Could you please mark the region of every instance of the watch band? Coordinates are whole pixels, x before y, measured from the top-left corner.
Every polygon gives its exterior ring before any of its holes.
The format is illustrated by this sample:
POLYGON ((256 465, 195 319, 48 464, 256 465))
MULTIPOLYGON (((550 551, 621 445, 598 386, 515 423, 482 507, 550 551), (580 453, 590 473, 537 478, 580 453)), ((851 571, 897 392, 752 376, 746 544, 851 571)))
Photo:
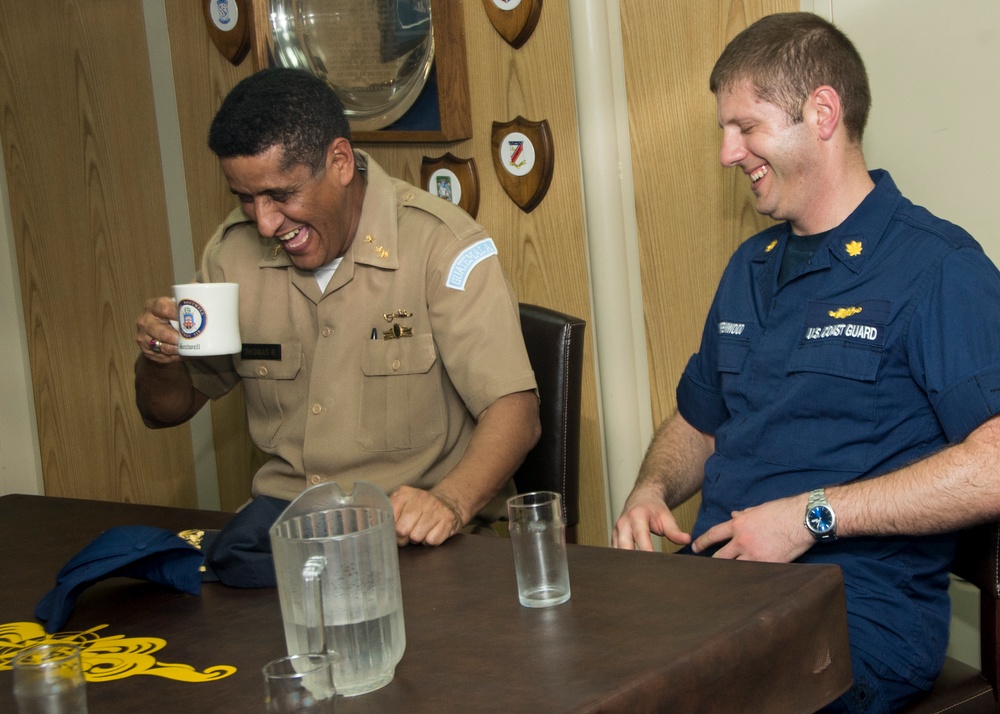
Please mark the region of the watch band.
POLYGON ((836 529, 836 515, 826 497, 825 488, 815 489, 809 493, 804 522, 805 526, 817 541, 824 542, 837 540, 836 529))

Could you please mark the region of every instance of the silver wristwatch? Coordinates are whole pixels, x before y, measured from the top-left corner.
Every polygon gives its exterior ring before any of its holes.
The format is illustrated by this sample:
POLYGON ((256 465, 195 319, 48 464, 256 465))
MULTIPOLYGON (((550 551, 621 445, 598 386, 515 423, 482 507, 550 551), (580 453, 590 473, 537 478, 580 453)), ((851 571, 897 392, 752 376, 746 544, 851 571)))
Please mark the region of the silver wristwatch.
POLYGON ((805 526, 817 541, 824 542, 834 541, 837 537, 836 532, 837 524, 836 515, 826 497, 825 489, 822 488, 810 491, 804 521, 805 526))

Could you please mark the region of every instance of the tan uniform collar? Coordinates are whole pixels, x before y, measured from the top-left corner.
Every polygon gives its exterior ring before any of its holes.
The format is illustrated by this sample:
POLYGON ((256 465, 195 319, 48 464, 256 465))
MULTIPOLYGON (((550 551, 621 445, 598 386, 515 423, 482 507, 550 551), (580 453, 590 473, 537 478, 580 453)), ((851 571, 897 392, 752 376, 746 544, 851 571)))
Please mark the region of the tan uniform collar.
POLYGON ((367 175, 367 188, 356 234, 348 254, 355 263, 370 265, 385 269, 398 269, 397 233, 398 205, 396 188, 392 180, 379 165, 361 150, 354 150, 358 169, 367 175))

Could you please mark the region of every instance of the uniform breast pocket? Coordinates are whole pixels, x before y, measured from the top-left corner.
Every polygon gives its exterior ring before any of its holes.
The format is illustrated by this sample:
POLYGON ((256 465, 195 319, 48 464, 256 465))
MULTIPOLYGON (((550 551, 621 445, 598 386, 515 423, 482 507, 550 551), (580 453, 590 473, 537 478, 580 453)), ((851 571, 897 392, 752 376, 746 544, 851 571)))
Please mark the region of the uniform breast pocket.
POLYGON ((799 346, 789 360, 786 382, 775 397, 780 401, 780 425, 762 435, 765 460, 773 463, 817 470, 866 471, 870 468, 869 457, 877 413, 879 392, 878 376, 882 358, 882 346, 860 345, 842 341, 831 341, 823 344, 799 346))
POLYGON ((728 403, 735 398, 742 398, 740 394, 740 376, 744 370, 750 348, 750 341, 745 339, 721 339, 718 345, 717 368, 719 373, 722 392, 728 403))
POLYGON ((428 444, 442 434, 444 427, 444 400, 440 369, 436 367, 437 353, 431 335, 417 335, 393 340, 367 341, 362 358, 363 379, 358 427, 358 440, 362 448, 371 451, 386 451, 408 449, 428 444))
POLYGON ((299 343, 282 343, 281 348, 281 360, 236 360, 236 369, 243 382, 250 434, 253 440, 261 448, 271 448, 276 444, 278 435, 289 413, 294 407, 294 383, 302 367, 302 349, 299 343))

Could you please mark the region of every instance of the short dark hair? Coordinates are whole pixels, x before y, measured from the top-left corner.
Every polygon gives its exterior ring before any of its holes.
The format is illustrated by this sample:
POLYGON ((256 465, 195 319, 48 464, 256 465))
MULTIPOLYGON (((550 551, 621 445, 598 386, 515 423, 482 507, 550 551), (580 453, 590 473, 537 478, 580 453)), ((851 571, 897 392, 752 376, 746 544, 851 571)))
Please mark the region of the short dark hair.
POLYGON ((208 141, 210 149, 220 158, 243 156, 256 156, 276 145, 283 147, 282 168, 286 169, 296 165, 307 165, 315 174, 324 166, 327 149, 336 138, 343 137, 350 141, 350 128, 341 102, 333 90, 324 80, 304 70, 284 68, 270 68, 256 73, 238 83, 225 98, 210 127, 208 141))
POLYGON ((802 107, 809 96, 818 86, 827 85, 833 87, 841 98, 844 124, 850 140, 860 143, 867 121, 872 99, 867 73, 860 54, 845 34, 825 19, 807 11, 768 15, 752 24, 736 36, 727 46, 715 64, 710 77, 710 90, 717 95, 743 82, 749 82, 759 98, 783 109, 794 123, 802 122, 802 107))

